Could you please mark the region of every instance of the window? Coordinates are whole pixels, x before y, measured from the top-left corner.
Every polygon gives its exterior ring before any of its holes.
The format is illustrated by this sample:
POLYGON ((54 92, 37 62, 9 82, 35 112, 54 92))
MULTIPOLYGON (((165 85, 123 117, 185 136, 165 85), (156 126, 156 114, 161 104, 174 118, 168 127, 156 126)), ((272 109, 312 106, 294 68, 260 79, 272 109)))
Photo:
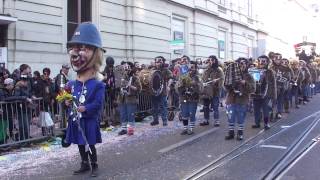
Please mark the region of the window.
POLYGON ((226 59, 226 31, 220 30, 218 32, 218 55, 220 59, 226 59))
POLYGON ((252 0, 248 0, 248 16, 251 17, 252 17, 252 0))
POLYGON ((91 0, 68 0, 68 12, 67 21, 68 25, 67 26, 68 36, 68 41, 70 40, 77 26, 82 22, 84 22, 91 21, 92 17, 91 12, 92 7, 91 4, 91 0))
POLYGON ((219 4, 225 6, 225 0, 219 0, 219 4))
POLYGON ((253 37, 249 37, 248 40, 248 53, 247 51, 248 58, 250 58, 254 56, 254 38, 253 37))
POLYGON ((7 31, 8 25, 0 25, 0 47, 4 47, 7 46, 7 31))
POLYGON ((179 57, 184 54, 186 53, 186 39, 185 26, 186 20, 182 18, 178 17, 174 17, 173 19, 172 17, 172 22, 171 27, 172 25, 171 36, 171 40, 170 45, 172 50, 173 56, 174 57, 179 57))

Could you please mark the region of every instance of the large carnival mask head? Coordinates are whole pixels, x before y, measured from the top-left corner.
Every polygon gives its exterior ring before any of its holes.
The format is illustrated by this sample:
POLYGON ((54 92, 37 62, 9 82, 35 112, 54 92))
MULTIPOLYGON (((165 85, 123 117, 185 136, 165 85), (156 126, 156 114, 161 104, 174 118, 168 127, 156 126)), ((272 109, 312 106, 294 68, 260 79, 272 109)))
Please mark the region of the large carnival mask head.
POLYGON ((306 62, 304 60, 300 60, 299 63, 300 68, 302 68, 306 67, 306 62))
POLYGON ((281 60, 281 64, 286 67, 289 67, 289 63, 290 64, 288 59, 284 58, 281 60))
POLYGON ((166 60, 163 56, 159 56, 155 57, 154 61, 156 69, 161 69, 163 67, 166 60))
POLYGON ((282 57, 282 55, 278 53, 275 53, 274 56, 273 62, 277 65, 281 65, 282 57))
POLYGON ((269 58, 267 56, 263 55, 259 57, 258 58, 258 68, 267 68, 269 64, 269 58))
POLYGON ((210 57, 209 55, 208 61, 208 65, 212 67, 213 68, 217 68, 219 66, 219 62, 216 56, 212 55, 210 57))
POLYGON ((103 54, 102 43, 101 38, 99 32, 95 26, 91 23, 86 22, 79 25, 75 31, 75 32, 71 40, 67 43, 68 48, 68 52, 70 56, 70 62, 73 69, 75 71, 79 73, 91 68, 94 68, 97 72, 102 63, 103 54))
POLYGON ((195 61, 191 61, 190 64, 190 74, 197 74, 197 68, 198 70, 197 63, 196 61, 195 61))
POLYGON ((248 60, 245 58, 239 58, 235 61, 238 63, 241 70, 243 72, 247 71, 248 60))

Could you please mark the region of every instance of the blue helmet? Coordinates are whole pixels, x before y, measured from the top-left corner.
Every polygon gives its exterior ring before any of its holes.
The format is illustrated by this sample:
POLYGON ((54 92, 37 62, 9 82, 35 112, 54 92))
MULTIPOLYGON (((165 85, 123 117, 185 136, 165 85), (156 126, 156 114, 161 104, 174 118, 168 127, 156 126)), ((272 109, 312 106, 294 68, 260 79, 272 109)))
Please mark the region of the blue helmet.
POLYGON ((100 34, 98 30, 95 25, 89 22, 84 22, 79 25, 75 31, 71 39, 67 44, 68 46, 74 44, 83 44, 92 46, 103 49, 102 48, 102 43, 100 34))

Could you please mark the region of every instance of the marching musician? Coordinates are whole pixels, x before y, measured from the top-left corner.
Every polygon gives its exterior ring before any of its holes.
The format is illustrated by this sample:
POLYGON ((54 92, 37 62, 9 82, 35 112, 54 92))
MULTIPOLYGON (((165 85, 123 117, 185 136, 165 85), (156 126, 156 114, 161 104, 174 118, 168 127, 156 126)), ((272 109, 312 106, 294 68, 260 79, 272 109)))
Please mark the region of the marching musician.
POLYGON ((258 57, 258 64, 257 69, 261 71, 261 77, 262 75, 259 86, 256 83, 256 92, 252 95, 254 112, 255 124, 251 126, 253 127, 251 128, 260 128, 261 117, 263 118, 264 122, 264 126, 265 130, 270 129, 270 127, 269 123, 270 119, 269 115, 271 107, 269 105, 270 100, 276 101, 275 99, 277 96, 276 86, 275 75, 273 71, 268 67, 270 62, 270 60, 268 56, 263 55, 258 57), (261 116, 261 111, 263 112, 263 116, 261 116))
POLYGON ((308 68, 307 67, 306 62, 303 60, 301 60, 300 59, 299 64, 301 68, 301 70, 304 76, 304 80, 303 78, 301 85, 302 92, 303 104, 305 104, 309 101, 308 96, 308 89, 310 85, 311 79, 311 74, 308 68))
POLYGON ((296 109, 300 108, 299 107, 299 92, 301 92, 301 87, 302 81, 304 78, 304 74, 303 74, 300 66, 299 65, 299 61, 295 59, 294 59, 292 60, 291 61, 291 66, 293 73, 293 77, 291 81, 292 86, 291 91, 292 96, 294 99, 294 104, 296 109))
POLYGON ((229 129, 228 135, 224 138, 227 140, 233 139, 235 134, 235 132, 234 134, 236 119, 237 121, 238 127, 237 136, 237 140, 242 140, 243 138, 243 132, 247 109, 247 105, 249 101, 249 98, 250 94, 255 92, 255 83, 253 78, 248 72, 248 60, 245 58, 238 58, 235 63, 238 63, 242 75, 242 79, 238 82, 236 82, 239 90, 237 93, 231 86, 227 86, 225 87, 227 91, 226 102, 227 111, 228 115, 229 129))
POLYGON ((160 95, 158 96, 152 95, 152 108, 153 120, 150 124, 151 126, 155 126, 159 124, 159 114, 161 114, 162 122, 163 122, 163 126, 167 126, 168 124, 168 113, 167 90, 167 86, 169 79, 171 79, 173 77, 172 73, 165 64, 166 59, 164 57, 160 56, 159 56, 154 59, 155 66, 154 64, 154 67, 155 69, 161 71, 161 74, 163 78, 163 87, 164 87, 160 95))
POLYGON ((290 74, 290 79, 288 84, 288 88, 284 91, 284 111, 285 113, 289 113, 289 105, 290 103, 292 107, 291 101, 292 99, 291 91, 293 84, 291 83, 293 78, 294 73, 293 72, 292 68, 290 66, 289 60, 285 58, 284 57, 281 61, 282 66, 284 66, 290 74))
POLYGON ((117 100, 119 107, 121 123, 121 131, 117 134, 122 135, 126 134, 130 135, 133 135, 135 122, 135 113, 137 110, 138 98, 138 94, 141 90, 141 84, 139 79, 136 74, 137 69, 136 68, 132 62, 122 62, 121 65, 124 66, 125 72, 123 79, 121 79, 121 84, 120 93, 117 100), (129 127, 127 130, 127 125, 129 125, 129 127))
POLYGON ((318 59, 316 59, 315 64, 315 66, 317 73, 316 88, 316 93, 320 93, 320 63, 318 59))
POLYGON ((220 126, 219 115, 219 101, 220 93, 223 83, 224 75, 223 70, 219 67, 219 63, 217 58, 213 55, 210 55, 206 63, 207 67, 202 76, 202 80, 204 84, 203 87, 203 91, 201 97, 202 98, 204 107, 203 106, 204 116, 204 121, 200 123, 200 126, 204 126, 209 125, 210 111, 210 107, 211 103, 213 104, 214 118, 214 126, 216 127, 220 126))
POLYGON ((315 86, 317 79, 317 73, 316 69, 313 64, 314 64, 313 62, 309 62, 307 65, 308 68, 310 72, 311 76, 311 80, 308 93, 310 98, 311 97, 314 95, 315 95, 315 86))
POLYGON ((196 115, 197 107, 199 99, 201 86, 199 77, 197 74, 197 64, 195 61, 191 61, 190 64, 190 68, 188 73, 184 75, 181 74, 178 81, 177 86, 178 91, 179 95, 180 104, 183 126, 184 126, 181 135, 186 135, 186 134, 190 135, 194 133, 193 128, 194 130, 196 119, 196 115))
POLYGON ((282 55, 278 53, 275 53, 274 56, 271 66, 271 69, 276 73, 277 93, 277 101, 276 99, 277 108, 276 119, 281 119, 283 111, 285 95, 289 88, 289 83, 291 79, 291 71, 289 67, 287 67, 283 66, 281 62, 282 60, 282 55))

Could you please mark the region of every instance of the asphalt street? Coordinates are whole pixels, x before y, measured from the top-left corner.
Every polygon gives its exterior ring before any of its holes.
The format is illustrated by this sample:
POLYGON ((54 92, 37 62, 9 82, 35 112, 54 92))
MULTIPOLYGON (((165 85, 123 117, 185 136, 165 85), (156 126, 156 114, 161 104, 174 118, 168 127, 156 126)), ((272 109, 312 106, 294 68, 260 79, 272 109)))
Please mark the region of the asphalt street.
MULTIPOLYGON (((96 179, 121 179, 154 180, 161 179, 170 180, 185 179, 208 164, 212 164, 213 170, 205 174, 199 179, 235 179, 240 180, 261 179, 290 148, 313 123, 315 125, 294 150, 290 157, 292 157, 299 152, 314 138, 320 134, 320 121, 317 125, 316 120, 320 118, 319 108, 320 102, 320 96, 318 95, 313 98, 311 102, 303 106, 299 109, 295 109, 289 114, 284 114, 282 119, 272 124, 272 128, 267 131, 260 129, 252 129, 251 126, 254 122, 252 114, 248 113, 245 130, 245 141, 232 140, 228 141, 224 140, 227 130, 227 122, 225 112, 221 112, 221 126, 217 127, 210 126, 206 127, 196 127, 194 135, 188 136, 180 136, 181 128, 172 128, 172 124, 177 124, 178 120, 170 123, 169 127, 148 127, 148 131, 139 136, 124 137, 121 141, 109 145, 105 144, 98 146, 99 171, 99 175, 96 179), (149 133, 155 133, 155 136, 150 136, 149 133), (156 133, 161 131, 165 131, 165 133, 156 133)), ((26 163, 23 167, 7 172, 4 178, 10 179, 88 179, 90 174, 88 173, 81 175, 72 175, 72 171, 79 167, 80 160, 76 150, 72 151, 68 154, 63 154, 63 150, 61 150, 61 155, 50 157, 38 157, 46 160, 40 164, 34 163, 26 163)), ((319 150, 319 145, 313 148, 283 175, 281 179, 301 179, 301 177, 319 177, 319 161, 317 157, 319 150), (309 176, 302 176, 305 172, 309 176)), ((202 113, 198 113, 198 121, 203 118, 202 113)), ((221 107, 221 111, 225 109, 221 107)))

